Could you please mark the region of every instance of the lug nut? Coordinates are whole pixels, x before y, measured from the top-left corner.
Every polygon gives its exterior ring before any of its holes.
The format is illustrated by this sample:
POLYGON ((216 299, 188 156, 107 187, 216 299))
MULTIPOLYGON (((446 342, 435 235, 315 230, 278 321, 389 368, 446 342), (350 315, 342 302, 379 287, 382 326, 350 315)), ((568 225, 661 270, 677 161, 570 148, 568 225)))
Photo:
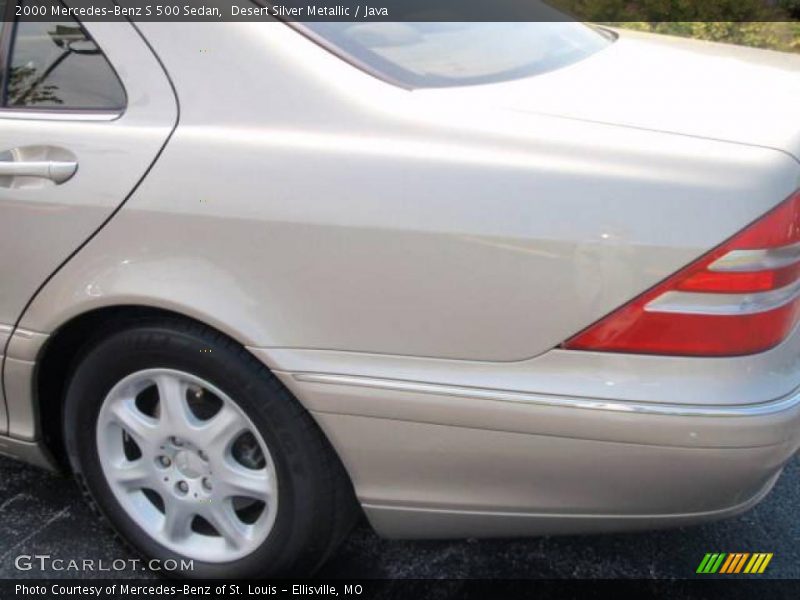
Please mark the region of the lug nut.
POLYGON ((197 452, 199 456, 203 461, 208 462, 208 458, 206 454, 201 450, 197 452))
POLYGON ((158 460, 160 465, 164 468, 167 468, 171 466, 171 460, 169 457, 165 456, 160 456, 158 460))
POLYGON ((173 445, 179 447, 183 445, 183 443, 180 439, 176 437, 172 437, 171 440, 170 440, 173 445))
POLYGON ((188 492, 189 488, 188 484, 184 481, 180 481, 177 485, 178 490, 183 494, 185 494, 188 492))
POLYGON ((210 479, 206 477, 202 479, 202 485, 205 490, 210 491, 212 490, 212 483, 210 479))

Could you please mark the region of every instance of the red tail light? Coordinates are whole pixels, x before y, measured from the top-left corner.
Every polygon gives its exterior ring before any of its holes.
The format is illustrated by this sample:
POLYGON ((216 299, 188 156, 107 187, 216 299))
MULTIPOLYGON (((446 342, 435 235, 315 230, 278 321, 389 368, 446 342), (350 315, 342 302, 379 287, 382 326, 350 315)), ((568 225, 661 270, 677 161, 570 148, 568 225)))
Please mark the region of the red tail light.
POLYGON ((800 315, 800 191, 740 233, 655 287, 564 343, 566 349, 671 355, 732 356, 761 352, 777 345, 792 331, 800 315))

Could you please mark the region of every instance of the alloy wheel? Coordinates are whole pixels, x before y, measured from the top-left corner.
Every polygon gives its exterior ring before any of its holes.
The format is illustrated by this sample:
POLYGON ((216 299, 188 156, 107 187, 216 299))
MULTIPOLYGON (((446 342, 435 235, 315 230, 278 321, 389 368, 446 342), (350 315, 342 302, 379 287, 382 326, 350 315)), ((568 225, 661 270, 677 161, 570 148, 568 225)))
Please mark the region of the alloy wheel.
POLYGON ((96 434, 99 457, 105 478, 114 495, 131 519, 155 540, 172 551, 187 557, 208 562, 229 562, 247 555, 260 546, 272 530, 278 509, 278 484, 275 466, 266 444, 254 424, 232 399, 209 382, 188 373, 166 369, 151 369, 131 374, 114 386, 105 399, 98 417, 96 434))

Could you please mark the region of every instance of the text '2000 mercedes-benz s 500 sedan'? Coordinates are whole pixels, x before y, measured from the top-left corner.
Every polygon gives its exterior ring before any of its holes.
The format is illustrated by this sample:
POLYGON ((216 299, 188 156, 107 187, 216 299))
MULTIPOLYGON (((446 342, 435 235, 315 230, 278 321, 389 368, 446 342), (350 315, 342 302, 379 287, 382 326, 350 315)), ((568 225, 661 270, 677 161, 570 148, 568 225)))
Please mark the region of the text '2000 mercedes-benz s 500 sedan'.
POLYGON ((193 560, 195 577, 309 574, 332 552, 361 513, 382 536, 412 538, 530 535, 618 530, 687 524, 737 514, 763 499, 800 443, 800 119, 800 57, 605 29, 577 23, 206 23, 48 22, 21 17, 2 30, 3 105, 0 109, 0 345, 3 357, 0 452, 40 465, 72 470, 92 503, 134 548, 151 558, 193 560))

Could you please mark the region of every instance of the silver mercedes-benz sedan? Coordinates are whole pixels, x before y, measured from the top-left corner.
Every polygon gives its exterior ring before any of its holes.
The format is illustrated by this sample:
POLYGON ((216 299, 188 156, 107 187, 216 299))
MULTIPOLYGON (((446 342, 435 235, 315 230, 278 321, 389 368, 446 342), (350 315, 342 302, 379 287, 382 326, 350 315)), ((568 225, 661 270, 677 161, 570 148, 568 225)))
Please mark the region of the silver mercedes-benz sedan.
POLYGON ((207 23, 49 22, 24 16, 24 3, 0 0, 0 12, 22 14, 2 29, 3 104, 0 110, 0 452, 35 464, 73 471, 89 500, 132 547, 150 558, 194 560, 194 577, 310 574, 335 548, 361 513, 382 536, 409 538, 532 535, 681 525, 738 514, 762 500, 800 444, 800 119, 800 58, 772 52, 605 30, 577 23, 207 23))

